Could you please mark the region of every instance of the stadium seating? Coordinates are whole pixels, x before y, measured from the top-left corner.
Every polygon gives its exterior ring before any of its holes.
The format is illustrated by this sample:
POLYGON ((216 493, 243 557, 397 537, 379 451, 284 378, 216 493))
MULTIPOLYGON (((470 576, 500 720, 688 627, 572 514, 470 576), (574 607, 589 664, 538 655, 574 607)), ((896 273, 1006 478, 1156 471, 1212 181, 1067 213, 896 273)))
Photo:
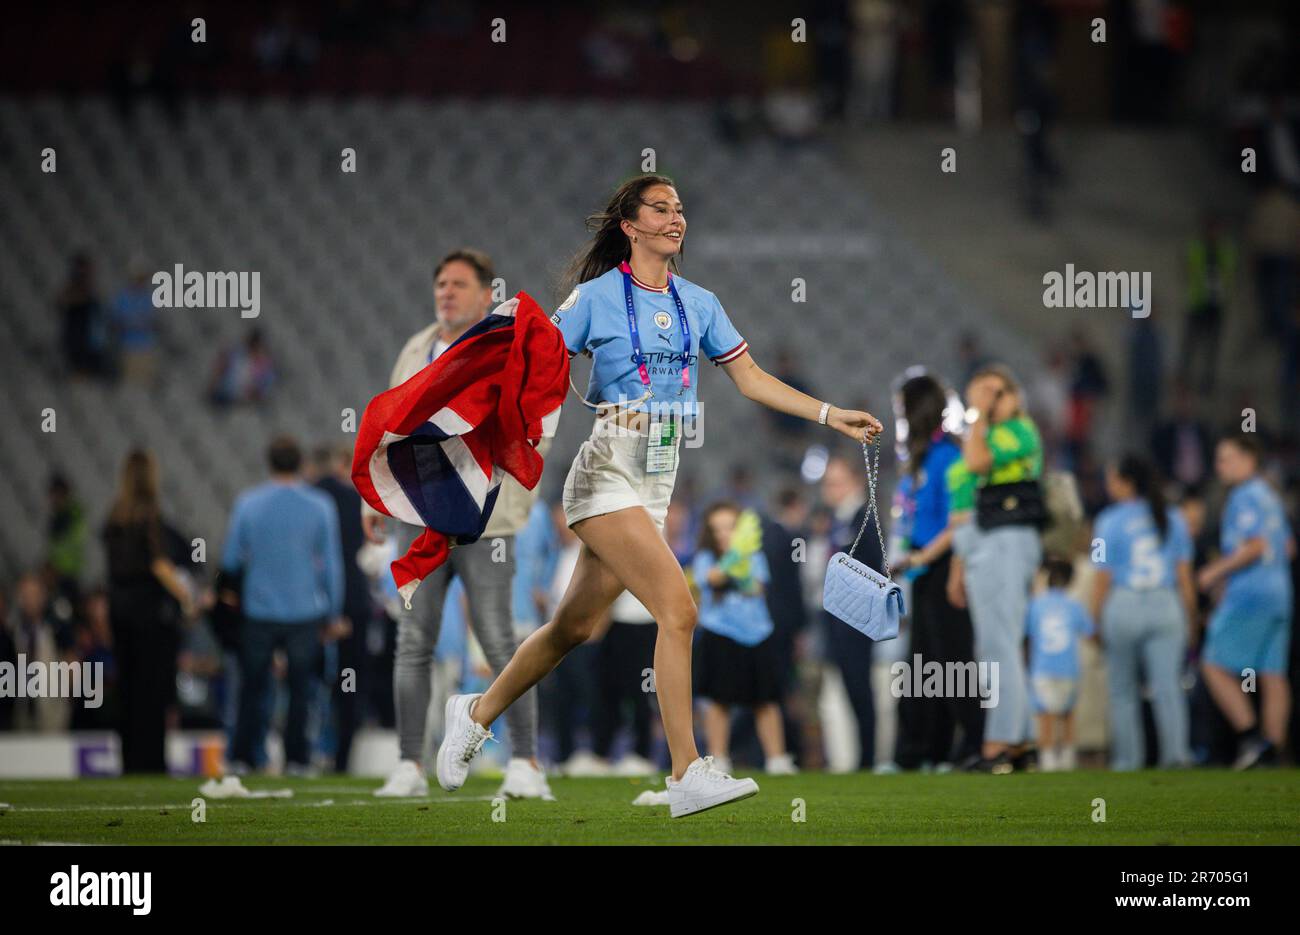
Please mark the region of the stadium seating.
MULTIPOLYGON (((0 532, 0 563, 10 576, 40 557, 44 487, 50 469, 64 470, 99 529, 123 455, 133 444, 148 444, 161 458, 166 512, 185 534, 205 537, 214 562, 234 494, 263 477, 263 449, 272 433, 289 430, 309 445, 341 440, 341 411, 361 407, 381 388, 402 340, 431 320, 430 269, 437 257, 459 244, 478 246, 494 255, 507 295, 523 288, 548 306, 557 300, 559 272, 584 239, 583 219, 621 179, 639 170, 646 147, 679 183, 691 227, 682 273, 717 293, 761 365, 789 350, 818 391, 845 405, 867 404, 884 416, 890 381, 909 363, 951 367, 958 332, 976 326, 1020 368, 1032 369, 1032 350, 985 309, 978 308, 878 211, 829 148, 719 142, 707 105, 468 101, 211 100, 187 102, 179 123, 147 103, 125 119, 105 98, 0 100, 0 267, 3 346, 0 473, 9 504, 0 532), (121 286, 130 257, 141 256, 150 270, 259 271, 261 317, 242 320, 237 309, 161 309, 164 349, 157 392, 72 381, 61 365, 56 297, 76 249, 92 255, 105 301, 121 286), (214 411, 204 400, 206 384, 219 348, 242 339, 254 325, 262 330, 281 372, 274 400, 261 410, 214 411), (356 149, 356 174, 339 171, 344 147, 356 149), (41 173, 41 152, 57 151, 57 173, 41 173), (57 411, 57 432, 41 432, 41 411, 57 411), (806 303, 790 301, 794 278, 806 280, 806 303)), ((702 379, 706 440, 684 460, 683 473, 707 478, 752 455, 758 412, 711 371, 702 379)), ((542 489, 554 497, 590 418, 572 399, 542 489)), ((91 577, 102 571, 101 549, 93 548, 91 577)), ((586 362, 575 365, 575 383, 585 386, 586 362)))

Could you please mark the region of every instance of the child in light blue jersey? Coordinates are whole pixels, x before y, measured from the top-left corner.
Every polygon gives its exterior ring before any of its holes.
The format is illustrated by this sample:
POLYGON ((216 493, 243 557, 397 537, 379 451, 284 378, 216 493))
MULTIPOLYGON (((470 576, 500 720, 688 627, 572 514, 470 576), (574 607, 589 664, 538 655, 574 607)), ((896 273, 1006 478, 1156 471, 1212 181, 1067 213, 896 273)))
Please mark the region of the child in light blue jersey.
POLYGON ((1209 623, 1202 653, 1202 671, 1211 694, 1238 736, 1238 756, 1234 765, 1238 770, 1274 761, 1285 734, 1291 704, 1287 667, 1292 608, 1292 593, 1289 566, 1295 549, 1292 533, 1279 497, 1258 474, 1261 451, 1252 436, 1242 435, 1224 438, 1216 449, 1216 471, 1220 480, 1231 488, 1221 524, 1221 556, 1201 570, 1197 583, 1205 592, 1214 592, 1227 582, 1209 623), (1261 692, 1262 734, 1251 701, 1242 690, 1244 680, 1257 681, 1261 692))
POLYGON ((1130 455, 1108 468, 1105 481, 1112 504, 1100 513, 1095 521, 1092 557, 1097 570, 1092 598, 1093 613, 1100 618, 1108 675, 1111 767, 1118 770, 1140 769, 1146 761, 1141 713, 1142 673, 1146 675, 1159 745, 1159 765, 1173 768, 1189 763, 1188 701, 1180 684, 1189 622, 1195 609, 1191 578, 1192 542, 1184 519, 1177 509, 1166 504, 1161 485, 1153 467, 1145 459, 1130 455))
POLYGON ((727 501, 711 505, 702 519, 700 546, 691 564, 692 576, 699 591, 699 625, 694 648, 694 693, 706 701, 704 726, 710 754, 725 767, 730 761, 730 720, 733 706, 751 707, 769 773, 793 773, 793 763, 786 750, 780 706, 782 675, 780 656, 771 635, 774 629, 764 593, 771 576, 761 546, 761 532, 757 515, 727 501))
POLYGON ((1029 675, 1032 698, 1038 715, 1038 743, 1041 768, 1045 771, 1073 770, 1077 763, 1073 714, 1080 670, 1078 647, 1081 638, 1094 636, 1092 619, 1081 604, 1066 593, 1073 576, 1073 568, 1068 561, 1052 558, 1045 563, 1048 579, 1048 589, 1031 600, 1028 611, 1026 629, 1029 646, 1029 675))

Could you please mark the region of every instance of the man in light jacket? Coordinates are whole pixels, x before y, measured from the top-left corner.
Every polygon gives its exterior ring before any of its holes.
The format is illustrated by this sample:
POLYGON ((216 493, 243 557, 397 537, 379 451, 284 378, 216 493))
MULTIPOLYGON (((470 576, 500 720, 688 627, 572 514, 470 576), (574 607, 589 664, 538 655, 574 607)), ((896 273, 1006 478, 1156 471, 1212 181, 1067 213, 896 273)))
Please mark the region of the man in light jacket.
MULTIPOLYGON (((425 796, 429 790, 422 763, 426 718, 432 693, 432 659, 442 617, 444 598, 454 576, 460 577, 467 596, 470 626, 492 670, 500 673, 517 648, 512 626, 511 588, 515 569, 515 536, 526 523, 536 495, 507 475, 502 481, 492 513, 480 540, 453 548, 446 562, 420 584, 412 599, 410 610, 400 610, 394 672, 394 687, 401 762, 375 795, 389 797, 425 796)), ((494 271, 490 257, 479 251, 462 247, 443 258, 433 270, 436 321, 411 337, 400 352, 390 377, 389 387, 400 385, 428 365, 490 312, 494 271)), ((535 688, 522 697, 506 715, 512 749, 500 795, 518 798, 553 799, 536 755, 537 697, 535 688)), ((363 504, 363 525, 370 541, 383 542, 389 526, 396 526, 397 552, 403 555, 424 529, 392 520, 363 504)), ((536 450, 544 456, 550 440, 543 437, 536 450)))

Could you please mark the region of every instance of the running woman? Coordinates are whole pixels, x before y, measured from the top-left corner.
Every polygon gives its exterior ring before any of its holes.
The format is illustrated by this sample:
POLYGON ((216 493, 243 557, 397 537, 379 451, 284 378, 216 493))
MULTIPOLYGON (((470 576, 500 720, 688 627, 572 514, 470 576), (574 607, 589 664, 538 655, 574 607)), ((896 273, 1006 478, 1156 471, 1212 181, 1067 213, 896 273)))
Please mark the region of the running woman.
POLYGON ((580 448, 566 479, 563 502, 567 523, 583 543, 576 569, 553 618, 524 641, 507 667, 483 695, 456 695, 447 702, 446 731, 437 759, 438 781, 449 792, 463 785, 472 759, 491 736, 488 726, 556 666, 567 653, 588 638, 608 607, 626 588, 648 608, 658 625, 654 664, 657 696, 673 769, 666 781, 672 817, 685 816, 757 793, 753 779, 734 779, 698 755, 693 732, 691 658, 697 611, 683 570, 663 537, 664 520, 675 481, 683 420, 695 418, 699 354, 721 366, 744 396, 774 410, 830 426, 856 442, 874 440, 882 425, 867 412, 840 409, 796 390, 759 368, 714 294, 675 274, 688 224, 673 181, 661 175, 641 175, 626 182, 614 193, 604 212, 587 219, 595 236, 571 263, 568 280, 577 284, 552 319, 560 328, 571 356, 581 352, 593 357, 592 374, 584 401, 598 412, 591 436, 580 448))
MULTIPOLYGON (((495 507, 480 540, 452 549, 447 562, 421 584, 409 609, 399 609, 394 668, 395 709, 401 761, 375 796, 402 797, 427 795, 428 785, 421 764, 427 712, 432 694, 431 665, 442 619, 444 600, 453 576, 460 578, 469 603, 471 628, 494 672, 501 672, 516 648, 512 619, 512 580, 515 572, 516 536, 526 524, 535 495, 507 475, 500 486, 495 507), (493 555, 498 537, 506 543, 500 555, 493 555)), ((479 251, 466 248, 449 253, 434 269, 433 281, 436 321, 410 338, 399 355, 390 377, 390 387, 400 385, 431 363, 470 328, 484 318, 491 307, 494 270, 490 257, 479 251)), ((513 798, 552 799, 551 791, 536 757, 537 715, 536 692, 531 692, 511 711, 509 720, 511 755, 499 794, 513 798)), ((382 542, 388 518, 363 503, 363 527, 371 542, 382 542)), ((404 553, 422 529, 413 525, 397 523, 398 554, 404 553)), ((549 440, 543 439, 538 451, 545 453, 549 440)))
POLYGON ((1213 591, 1226 580, 1226 587, 1209 623, 1202 654, 1202 672, 1211 694, 1238 736, 1238 756, 1234 766, 1239 770, 1273 762, 1285 736, 1291 701, 1287 670, 1293 596, 1289 568, 1295 546, 1284 508, 1277 494, 1259 474, 1260 448, 1252 436, 1235 435, 1218 442, 1215 467, 1220 480, 1231 488, 1221 525, 1221 557, 1200 570, 1197 583, 1204 592, 1213 591), (1262 696, 1262 734, 1251 702, 1241 688, 1248 669, 1256 673, 1262 696))
POLYGON ((1111 737, 1110 764, 1114 770, 1135 770, 1145 766, 1139 669, 1146 672, 1159 745, 1159 764, 1163 767, 1178 767, 1190 762, 1188 702, 1180 684, 1189 623, 1196 607, 1191 573, 1192 541, 1181 512, 1166 503, 1155 469, 1144 459, 1129 455, 1106 471, 1106 487, 1112 503, 1098 515, 1094 528, 1096 570, 1092 600, 1092 616, 1100 621, 1107 663, 1111 737))

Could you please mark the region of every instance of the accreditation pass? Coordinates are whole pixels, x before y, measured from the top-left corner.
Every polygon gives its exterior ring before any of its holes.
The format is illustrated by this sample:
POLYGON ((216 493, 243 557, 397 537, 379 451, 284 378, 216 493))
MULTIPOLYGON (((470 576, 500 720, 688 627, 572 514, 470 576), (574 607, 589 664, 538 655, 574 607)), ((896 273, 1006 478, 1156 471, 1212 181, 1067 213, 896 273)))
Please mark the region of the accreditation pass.
POLYGON ((663 473, 675 470, 678 448, 676 442, 678 435, 678 426, 675 419, 662 420, 655 416, 648 427, 648 435, 646 473, 663 473))

